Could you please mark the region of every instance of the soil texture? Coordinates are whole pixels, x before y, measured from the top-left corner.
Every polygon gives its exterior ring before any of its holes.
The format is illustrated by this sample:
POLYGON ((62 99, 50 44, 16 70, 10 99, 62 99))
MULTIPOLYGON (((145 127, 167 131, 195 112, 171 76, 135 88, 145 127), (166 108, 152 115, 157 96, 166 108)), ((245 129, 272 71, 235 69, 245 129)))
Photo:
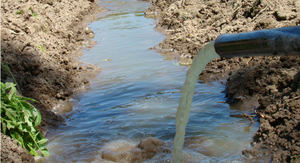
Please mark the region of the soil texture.
POLYGON ((34 160, 31 154, 30 154, 23 148, 14 140, 7 136, 1 133, 1 162, 6 163, 13 163, 11 162, 20 163, 30 163, 34 162, 34 160))
MULTIPOLYGON (((152 17, 156 17, 159 19, 157 27, 158 29, 163 31, 167 36, 165 40, 159 44, 159 48, 163 53, 172 54, 178 54, 180 62, 186 63, 184 62, 191 63, 188 60, 198 53, 201 48, 207 43, 215 39, 221 34, 236 33, 245 32, 262 29, 267 29, 288 26, 300 25, 300 1, 294 0, 278 0, 274 1, 268 0, 206 0, 199 1, 195 0, 152 0, 152 6, 145 12, 146 16, 152 17)), ((245 57, 243 58, 222 59, 217 59, 207 65, 206 70, 203 71, 201 79, 217 79, 227 77, 229 73, 244 67, 250 67, 259 64, 260 61, 265 59, 269 60, 275 57, 257 57, 253 58, 245 57)))
POLYGON ((255 111, 261 125, 253 139, 253 149, 244 151, 242 152, 252 160, 258 159, 269 160, 271 159, 274 162, 295 162, 299 161, 300 143, 300 70, 300 57, 281 57, 280 62, 275 60, 267 61, 269 62, 250 68, 240 69, 229 77, 227 81, 227 96, 235 103, 241 103, 242 105, 248 101, 256 101, 258 104, 255 111))
MULTIPOLYGON (((244 155, 254 161, 258 159, 276 162, 296 162, 300 160, 299 156, 300 152, 300 115, 300 100, 299 82, 300 59, 296 57, 244 57, 227 59, 223 58, 217 59, 208 64, 199 78, 205 81, 213 80, 223 78, 228 78, 226 92, 229 102, 238 104, 242 107, 255 111, 261 125, 253 140, 253 150, 243 151, 244 155)), ((197 0, 152 0, 150 8, 144 13, 150 17, 155 17, 159 18, 157 28, 166 34, 166 39, 160 44, 158 49, 164 53, 173 54, 178 58, 180 62, 191 63, 190 61, 199 51, 205 44, 215 39, 221 34, 247 32, 255 30, 275 28, 280 27, 300 25, 300 0, 294 0, 197 0)))
MULTIPOLYGON (((14 77, 13 77, 1 66, 1 82, 12 81, 15 77, 20 92, 23 96, 30 97, 35 99, 39 102, 33 104, 41 111, 43 120, 40 127, 41 131, 46 135, 48 127, 54 127, 58 124, 63 122, 63 118, 59 115, 53 112, 52 108, 56 106, 59 102, 66 100, 74 93, 89 83, 88 79, 100 70, 94 66, 81 62, 78 60, 82 48, 91 44, 91 40, 89 38, 93 37, 93 31, 86 27, 87 23, 93 20, 96 14, 101 10, 98 5, 94 0, 76 0, 72 1, 52 0, 21 0, 17 1, 5 0, 1 0, 1 63, 8 66, 14 77)), ((14 162, 22 162, 23 156, 18 154, 13 156, 2 155, 1 159, 6 160, 2 157, 14 158, 14 162)), ((2 141, 1 146, 1 153, 7 153, 5 146, 8 146, 9 141, 2 141)))

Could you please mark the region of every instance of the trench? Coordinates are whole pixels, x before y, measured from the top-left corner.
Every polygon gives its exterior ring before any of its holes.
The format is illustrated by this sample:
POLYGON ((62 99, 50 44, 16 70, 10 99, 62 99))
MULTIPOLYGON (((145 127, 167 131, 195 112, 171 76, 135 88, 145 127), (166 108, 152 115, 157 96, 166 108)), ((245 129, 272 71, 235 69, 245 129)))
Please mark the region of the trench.
MULTIPOLYGON (((176 111, 179 101, 181 88, 183 84, 189 67, 179 65, 176 60, 171 60, 151 49, 165 38, 162 34, 154 30, 156 20, 144 17, 143 13, 150 3, 134 0, 103 0, 100 4, 109 10, 100 16, 98 20, 89 25, 95 33, 94 40, 98 43, 92 48, 84 50, 82 60, 99 66, 103 70, 91 82, 90 89, 73 97, 72 102, 72 111, 64 113, 67 122, 56 129, 50 130, 47 136, 49 141, 47 146, 51 155, 43 162, 105 162, 100 155, 106 144, 114 142, 118 143, 129 142, 137 143, 144 138, 153 137, 160 139, 167 143, 171 150, 175 132, 175 125, 176 111)), ((249 120, 230 116, 233 115, 247 113, 247 111, 231 108, 226 102, 223 81, 203 82, 199 80, 196 85, 195 92, 185 138, 188 143, 184 147, 185 162, 212 162, 243 161, 242 150, 250 147, 251 140, 258 127, 258 123, 251 124, 249 120)), ((157 153, 154 157, 146 162, 161 162, 172 160, 171 153, 157 153)))

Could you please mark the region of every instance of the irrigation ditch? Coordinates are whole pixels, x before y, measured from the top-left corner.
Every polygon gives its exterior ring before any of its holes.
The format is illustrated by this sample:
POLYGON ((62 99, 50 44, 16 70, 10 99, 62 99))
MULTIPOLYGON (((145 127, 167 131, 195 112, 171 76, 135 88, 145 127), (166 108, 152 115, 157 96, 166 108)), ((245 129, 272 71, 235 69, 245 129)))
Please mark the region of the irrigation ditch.
MULTIPOLYGON (((99 73, 99 67, 86 63, 79 59, 83 48, 95 44, 90 38, 94 36, 93 31, 86 27, 87 23, 96 19, 96 13, 105 11, 98 4, 111 2, 107 1, 82 0, 72 1, 49 0, 17 1, 3 0, 1 6, 1 62, 9 66, 23 95, 38 100, 34 104, 41 112, 43 119, 39 129, 45 136, 49 129, 54 129, 66 122, 63 116, 54 113, 52 109, 79 92, 89 86, 89 81, 99 73)), ((246 57, 231 59, 217 59, 211 62, 200 76, 200 81, 226 80, 226 96, 231 108, 239 110, 246 110, 248 114, 241 114, 241 117, 252 120, 255 115, 260 123, 258 130, 254 135, 251 149, 247 149, 242 152, 245 157, 250 160, 271 160, 275 162, 299 162, 300 140, 300 130, 299 126, 300 114, 300 73, 300 57, 246 57)), ((204 0, 200 2, 195 0, 153 0, 144 14, 148 17, 156 17, 158 21, 155 29, 163 32, 166 37, 155 49, 166 56, 171 55, 178 59, 180 63, 185 64, 208 42, 215 39, 219 34, 244 32, 260 29, 300 25, 300 2, 296 0, 279 0, 275 1, 265 0, 204 0)), ((17 143, 1 133, 1 162, 34 162, 33 157, 20 147, 17 143)), ((1 67, 1 81, 12 81, 12 77, 1 67)), ((143 85, 132 87, 135 83, 128 83, 123 86, 114 86, 121 89, 130 88, 139 90, 143 85)), ((175 80, 167 75, 178 74, 177 70, 164 73, 163 69, 170 70, 162 66, 162 74, 175 81, 181 78, 175 80)), ((162 95, 176 94, 176 90, 169 89, 163 91, 157 90, 162 95)), ((129 12, 123 16, 129 19, 143 12, 139 11, 133 14, 129 12)), ((193 138, 200 142, 205 142, 208 138, 193 138)), ((126 102, 120 107, 125 108, 132 104, 126 102)), ((159 109, 159 103, 148 102, 159 109)), ((156 95, 144 95, 148 98, 156 97, 156 95)), ((163 139, 170 136, 162 134, 160 138, 163 139)), ((113 80, 120 81, 125 80, 121 77, 113 80)), ((149 83, 160 85, 160 81, 149 83)), ((132 28, 140 27, 139 23, 132 28)), ((152 61, 160 63, 160 59, 152 61)), ((118 69, 118 64, 114 64, 115 68, 118 69)), ((140 6, 144 7, 145 2, 140 6)), ((113 120, 106 123, 113 123, 113 120)), ((106 58, 106 62, 111 60, 106 58)), ((217 83, 215 87, 220 87, 217 83)))

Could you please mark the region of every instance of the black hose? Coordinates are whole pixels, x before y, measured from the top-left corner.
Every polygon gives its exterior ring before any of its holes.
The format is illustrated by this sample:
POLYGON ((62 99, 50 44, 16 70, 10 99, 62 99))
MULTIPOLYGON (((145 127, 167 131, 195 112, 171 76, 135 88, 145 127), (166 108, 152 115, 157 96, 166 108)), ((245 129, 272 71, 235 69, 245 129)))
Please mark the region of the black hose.
POLYGON ((215 42, 214 46, 217 53, 222 57, 231 58, 231 57, 252 56, 300 56, 300 26, 294 26, 290 27, 286 27, 273 29, 264 30, 260 30, 251 32, 235 34, 226 34, 218 36, 215 42))

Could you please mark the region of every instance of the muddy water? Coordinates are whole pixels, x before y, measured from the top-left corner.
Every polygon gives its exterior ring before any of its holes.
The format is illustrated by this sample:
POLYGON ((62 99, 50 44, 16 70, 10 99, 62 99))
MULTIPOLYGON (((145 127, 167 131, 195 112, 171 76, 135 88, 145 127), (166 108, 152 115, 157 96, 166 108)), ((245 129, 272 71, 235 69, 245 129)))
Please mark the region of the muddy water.
MULTIPOLYGON (((183 85, 188 67, 180 66, 173 60, 168 60, 160 54, 149 49, 163 40, 164 36, 154 30, 155 24, 154 20, 145 18, 142 13, 148 7, 148 3, 142 1, 128 0, 107 0, 100 3, 109 10, 96 21, 89 26, 96 32, 95 39, 98 43, 91 49, 84 51, 83 61, 99 65, 103 71, 92 81, 91 87, 88 91, 74 97, 73 104, 73 111, 66 113, 66 124, 61 126, 57 129, 49 132, 48 137, 49 141, 48 146, 51 155, 45 162, 105 162, 101 158, 102 148, 107 144, 117 144, 113 142, 130 142, 137 143, 142 139, 148 137, 155 137, 163 140, 168 143, 171 150, 175 133, 175 118, 180 96, 180 90, 183 85)), ((231 114, 240 114, 246 112, 231 108, 226 102, 223 91, 225 87, 220 81, 207 83, 199 81, 196 85, 195 93, 189 120, 186 131, 186 144, 184 148, 184 158, 187 162, 213 161, 241 160, 241 151, 249 146, 252 136, 256 131, 259 124, 252 124, 246 119, 230 117, 231 114)), ((165 161, 172 158, 171 154, 157 154, 150 162, 159 161, 165 161)))
POLYGON ((174 144, 173 161, 176 163, 180 163, 183 161, 182 154, 182 149, 184 144, 185 130, 187 124, 189 119, 193 97, 196 82, 198 81, 199 76, 207 64, 214 59, 219 58, 219 55, 215 52, 214 47, 214 41, 212 41, 201 49, 201 50, 198 54, 194 59, 192 64, 187 73, 186 78, 186 79, 182 88, 180 100, 177 111, 176 116, 176 132, 174 140, 174 144))

